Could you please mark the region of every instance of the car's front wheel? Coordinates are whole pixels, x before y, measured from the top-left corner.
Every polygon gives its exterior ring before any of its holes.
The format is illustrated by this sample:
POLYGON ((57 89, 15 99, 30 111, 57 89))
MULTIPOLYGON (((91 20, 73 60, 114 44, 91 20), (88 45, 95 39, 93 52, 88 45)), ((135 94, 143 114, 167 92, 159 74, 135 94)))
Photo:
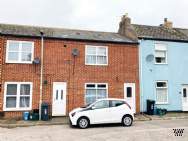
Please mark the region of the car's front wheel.
POLYGON ((89 125, 89 120, 85 117, 81 117, 80 119, 79 117, 77 124, 79 128, 84 129, 88 127, 89 125))
POLYGON ((126 115, 122 118, 122 122, 123 126, 131 126, 133 121, 133 119, 131 115, 126 115))

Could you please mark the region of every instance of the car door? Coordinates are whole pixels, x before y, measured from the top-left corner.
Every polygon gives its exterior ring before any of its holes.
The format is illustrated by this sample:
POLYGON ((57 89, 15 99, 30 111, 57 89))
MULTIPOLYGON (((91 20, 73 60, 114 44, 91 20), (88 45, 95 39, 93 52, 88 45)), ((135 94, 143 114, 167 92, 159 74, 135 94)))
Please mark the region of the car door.
POLYGON ((126 108, 127 107, 123 104, 125 104, 124 101, 118 100, 110 100, 110 106, 109 111, 110 115, 109 115, 111 118, 111 123, 117 123, 121 122, 122 118, 126 111, 125 107, 126 108))
POLYGON ((91 123, 95 124, 102 123, 109 123, 110 119, 109 114, 109 100, 102 100, 97 102, 93 105, 92 106, 90 112, 90 119, 91 123))

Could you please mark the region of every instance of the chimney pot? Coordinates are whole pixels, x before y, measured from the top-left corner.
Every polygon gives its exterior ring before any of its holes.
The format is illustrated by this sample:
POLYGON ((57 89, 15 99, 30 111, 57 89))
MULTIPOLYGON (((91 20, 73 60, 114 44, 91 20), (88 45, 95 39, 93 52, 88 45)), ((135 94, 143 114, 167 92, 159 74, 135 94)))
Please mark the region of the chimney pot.
POLYGON ((131 39, 137 41, 138 40, 137 35, 132 25, 131 24, 131 18, 128 17, 128 13, 126 13, 126 14, 122 16, 121 21, 119 24, 119 28, 118 33, 131 39))
POLYGON ((168 18, 164 18, 164 23, 162 25, 163 27, 168 28, 173 28, 173 23, 170 21, 168 21, 168 18))

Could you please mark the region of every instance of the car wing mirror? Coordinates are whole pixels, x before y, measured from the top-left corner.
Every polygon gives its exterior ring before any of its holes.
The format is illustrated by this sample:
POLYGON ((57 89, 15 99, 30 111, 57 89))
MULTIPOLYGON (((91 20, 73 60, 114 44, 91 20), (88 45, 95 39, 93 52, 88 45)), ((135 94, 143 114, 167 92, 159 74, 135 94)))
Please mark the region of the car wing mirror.
POLYGON ((94 106, 92 106, 91 109, 94 110, 97 108, 94 106))

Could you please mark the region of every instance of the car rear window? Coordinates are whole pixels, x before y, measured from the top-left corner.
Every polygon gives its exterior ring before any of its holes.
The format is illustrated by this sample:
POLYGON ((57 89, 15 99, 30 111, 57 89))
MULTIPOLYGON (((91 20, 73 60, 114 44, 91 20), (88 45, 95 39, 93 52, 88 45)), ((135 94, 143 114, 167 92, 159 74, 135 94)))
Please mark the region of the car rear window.
POLYGON ((111 103, 111 107, 117 107, 122 105, 126 103, 124 101, 116 100, 112 100, 111 103))

